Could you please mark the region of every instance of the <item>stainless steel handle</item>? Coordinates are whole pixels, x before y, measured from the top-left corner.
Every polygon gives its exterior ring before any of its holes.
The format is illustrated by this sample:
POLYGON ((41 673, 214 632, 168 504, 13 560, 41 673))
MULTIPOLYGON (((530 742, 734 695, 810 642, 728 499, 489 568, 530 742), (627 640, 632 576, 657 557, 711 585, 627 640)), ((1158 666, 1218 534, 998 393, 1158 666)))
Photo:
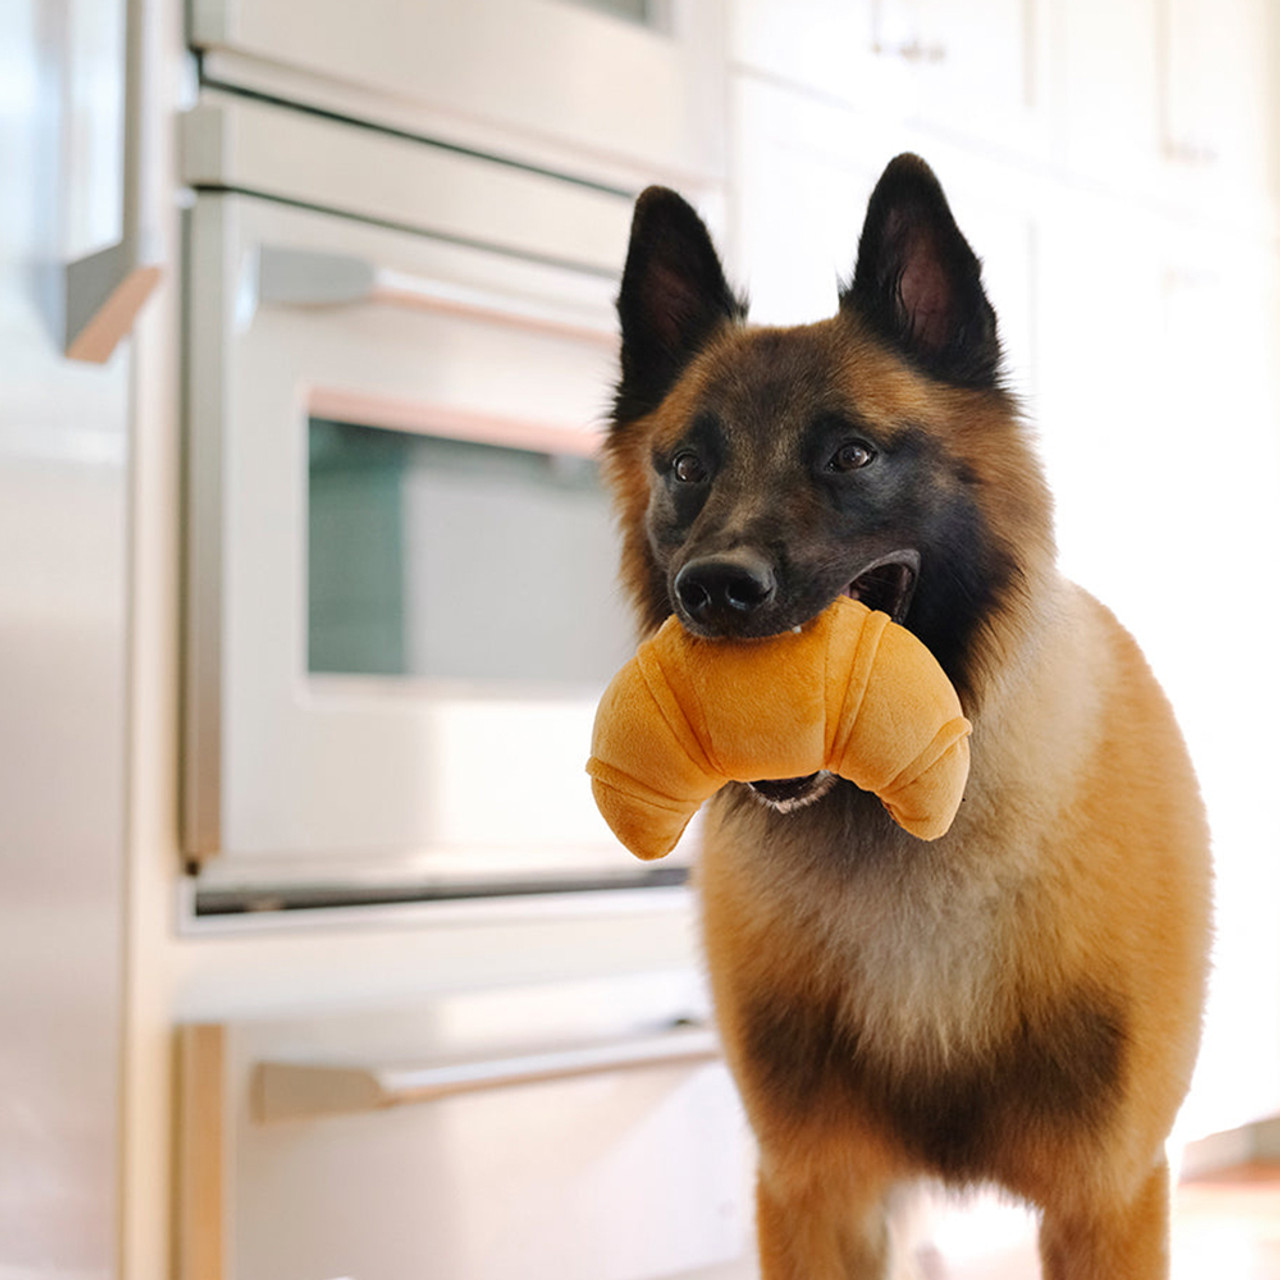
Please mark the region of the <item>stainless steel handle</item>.
POLYGON ((64 352, 69 358, 103 364, 113 352, 121 339, 131 333, 137 314, 163 276, 154 236, 145 231, 143 216, 144 150, 147 125, 145 97, 149 81, 146 51, 149 0, 126 0, 121 230, 120 241, 68 264, 66 271, 64 352))
POLYGON ((475 316, 519 327, 549 331, 610 347, 618 341, 616 323, 611 306, 528 297, 381 269, 358 256, 264 244, 256 250, 256 277, 247 292, 259 303, 298 307, 338 307, 372 302, 475 316))
POLYGON ((494 1058, 447 1060, 411 1066, 314 1064, 269 1061, 256 1064, 253 1085, 253 1114, 258 1121, 291 1120, 363 1112, 433 1101, 466 1093, 625 1070, 709 1062, 719 1058, 719 1043, 713 1030, 699 1026, 679 1026, 663 1032, 494 1058))

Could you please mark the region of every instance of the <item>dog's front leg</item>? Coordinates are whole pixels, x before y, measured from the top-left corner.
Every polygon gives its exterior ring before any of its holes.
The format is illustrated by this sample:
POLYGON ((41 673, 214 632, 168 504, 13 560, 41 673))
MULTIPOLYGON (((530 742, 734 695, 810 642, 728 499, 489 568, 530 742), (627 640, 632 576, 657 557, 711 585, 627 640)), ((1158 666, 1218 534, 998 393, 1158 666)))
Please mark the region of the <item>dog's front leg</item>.
POLYGON ((884 1186, 864 1183, 854 1190, 844 1179, 807 1178, 802 1182, 761 1171, 757 1183, 757 1224, 762 1280, 881 1280, 888 1275, 889 1235, 884 1186))
POLYGON ((1132 1197, 1119 1203, 1099 1196, 1096 1203, 1063 1208, 1046 1207, 1040 1234, 1040 1248, 1045 1280, 1167 1280, 1169 1270, 1168 1241, 1169 1225, 1169 1170, 1162 1159, 1132 1197))

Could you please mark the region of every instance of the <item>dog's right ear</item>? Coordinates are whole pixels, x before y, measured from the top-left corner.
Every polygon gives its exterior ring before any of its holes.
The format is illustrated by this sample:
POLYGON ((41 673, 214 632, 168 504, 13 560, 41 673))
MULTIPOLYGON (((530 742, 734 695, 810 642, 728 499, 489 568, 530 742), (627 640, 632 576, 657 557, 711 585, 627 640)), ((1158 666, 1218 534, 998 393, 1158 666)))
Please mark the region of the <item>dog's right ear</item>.
POLYGON ((999 382, 1000 351, 995 314, 982 287, 980 263, 957 226, 941 186, 929 166, 916 155, 904 154, 890 162, 872 194, 866 214, 853 281, 841 291, 841 309, 857 312, 883 338, 934 375, 966 386, 995 387, 999 382))
POLYGON ((614 426, 631 422, 656 408, 685 367, 722 323, 743 319, 747 306, 731 292, 707 229, 693 208, 674 191, 653 185, 639 196, 634 213, 629 248, 617 304, 621 328, 621 374, 614 405, 614 426))

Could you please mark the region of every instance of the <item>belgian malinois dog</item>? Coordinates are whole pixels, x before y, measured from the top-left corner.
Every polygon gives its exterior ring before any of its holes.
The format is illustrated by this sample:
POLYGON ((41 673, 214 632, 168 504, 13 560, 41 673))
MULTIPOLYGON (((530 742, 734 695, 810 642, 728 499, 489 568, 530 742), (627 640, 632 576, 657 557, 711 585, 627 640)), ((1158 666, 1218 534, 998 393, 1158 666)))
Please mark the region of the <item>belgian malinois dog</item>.
POLYGON ((869 1280, 890 1274, 890 1204, 904 1185, 925 1178, 959 1188, 993 1183, 1040 1209, 1043 1273, 1052 1280, 1150 1280, 1167 1275, 1169 1173, 1163 1146, 1189 1082, 1199 1039, 1209 933, 1209 839, 1196 781, 1170 708, 1135 643, 1105 607, 1057 573, 1050 496, 1015 400, 1002 383, 997 323, 975 258, 927 164, 907 154, 889 164, 870 199, 854 271, 833 318, 794 328, 751 328, 698 215, 673 191, 652 187, 639 197, 620 294, 621 370, 604 460, 623 528, 623 577, 647 633, 673 613, 697 636, 752 638, 796 628, 844 593, 892 616, 928 646, 950 678, 973 725, 971 774, 958 817, 943 839, 923 843, 895 826, 875 797, 830 774, 727 785, 709 805, 698 874, 706 953, 724 1047, 760 1146, 756 1216, 765 1280, 869 1280))

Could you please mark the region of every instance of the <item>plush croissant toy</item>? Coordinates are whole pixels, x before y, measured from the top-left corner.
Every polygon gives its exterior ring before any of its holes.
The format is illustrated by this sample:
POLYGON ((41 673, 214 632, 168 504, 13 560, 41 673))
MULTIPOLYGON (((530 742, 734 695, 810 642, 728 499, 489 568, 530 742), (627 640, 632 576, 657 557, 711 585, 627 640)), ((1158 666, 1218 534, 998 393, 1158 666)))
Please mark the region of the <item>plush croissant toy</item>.
POLYGON ((598 707, 588 771, 599 809, 620 841, 642 860, 670 853, 696 810, 729 780, 787 779, 826 769, 879 796, 898 825, 919 838, 933 840, 946 833, 958 809, 968 774, 970 724, 962 715, 956 692, 932 655, 911 633, 858 602, 843 597, 798 630, 762 640, 709 640, 688 634, 673 615, 615 676, 598 707))

